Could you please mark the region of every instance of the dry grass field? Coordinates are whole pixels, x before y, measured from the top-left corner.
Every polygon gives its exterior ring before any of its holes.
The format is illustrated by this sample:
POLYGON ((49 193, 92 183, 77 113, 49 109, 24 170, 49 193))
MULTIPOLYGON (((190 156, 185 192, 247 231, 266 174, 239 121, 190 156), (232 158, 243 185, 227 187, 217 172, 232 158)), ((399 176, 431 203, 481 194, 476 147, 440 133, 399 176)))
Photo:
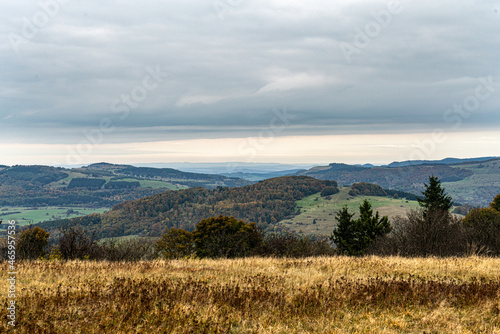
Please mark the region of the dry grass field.
POLYGON ((336 257, 322 257, 299 259, 273 259, 253 258, 230 260, 181 260, 122 263, 82 261, 58 262, 19 262, 17 281, 17 323, 15 329, 9 328, 6 318, 7 292, 7 263, 1 263, 1 296, 2 300, 0 332, 27 333, 267 333, 500 333, 500 259, 476 257, 439 259, 435 258, 366 257, 362 258, 336 257))

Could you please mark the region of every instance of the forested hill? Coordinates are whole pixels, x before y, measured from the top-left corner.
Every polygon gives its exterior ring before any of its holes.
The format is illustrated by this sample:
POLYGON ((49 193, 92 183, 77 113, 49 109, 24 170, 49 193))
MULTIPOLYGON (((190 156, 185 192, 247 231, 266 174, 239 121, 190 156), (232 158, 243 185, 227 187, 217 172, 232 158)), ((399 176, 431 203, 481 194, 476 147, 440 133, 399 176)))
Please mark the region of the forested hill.
POLYGON ((344 164, 334 163, 327 166, 321 167, 315 167, 307 171, 301 172, 300 174, 311 176, 320 179, 334 179, 338 181, 340 185, 351 184, 357 182, 365 182, 377 184, 384 188, 389 188, 405 190, 411 190, 414 185, 422 185, 428 181, 428 177, 432 175, 436 176, 443 182, 448 182, 459 181, 469 176, 473 175, 473 172, 464 169, 456 168, 444 165, 422 166, 409 166, 392 168, 390 167, 375 167, 369 168, 344 164))
POLYGON ((394 189, 416 194, 420 194, 424 189, 424 183, 428 182, 429 176, 434 175, 440 179, 449 195, 457 202, 464 204, 487 206, 493 197, 497 194, 500 187, 500 158, 495 158, 482 161, 475 161, 444 165, 440 164, 396 167, 373 167, 369 168, 336 163, 325 166, 316 167, 296 174, 311 176, 319 179, 336 180, 340 186, 361 182, 377 184, 386 189, 394 189))
MULTIPOLYGON (((212 190, 201 188, 195 188, 166 192, 134 201, 125 202, 116 206, 109 212, 102 214, 95 214, 73 219, 73 222, 88 227, 91 231, 95 231, 99 237, 114 237, 126 235, 159 236, 168 227, 177 227, 192 230, 199 221, 208 217, 222 215, 234 216, 247 222, 256 222, 265 230, 272 230, 275 223, 296 212, 296 201, 321 191, 327 186, 336 187, 336 181, 320 180, 305 176, 288 176, 265 180, 255 184, 237 188, 218 187, 212 190)), ((64 221, 41 224, 48 229, 58 226, 64 221)))
POLYGON ((194 187, 214 188, 218 186, 236 187, 251 184, 251 181, 217 175, 184 172, 169 168, 141 168, 128 165, 119 165, 104 163, 99 163, 79 168, 66 168, 35 165, 29 166, 18 165, 14 166, 0 166, 0 206, 12 206, 35 207, 58 206, 105 207, 111 207, 126 200, 132 200, 160 193, 169 189, 173 190, 194 187))
POLYGON ((105 163, 95 163, 81 169, 92 171, 97 175, 105 175, 109 174, 143 178, 150 179, 160 179, 178 182, 190 187, 201 186, 208 188, 212 185, 212 189, 218 185, 223 185, 231 187, 238 186, 248 185, 250 182, 234 177, 227 177, 222 175, 185 172, 170 168, 137 167, 129 165, 120 165, 105 163))

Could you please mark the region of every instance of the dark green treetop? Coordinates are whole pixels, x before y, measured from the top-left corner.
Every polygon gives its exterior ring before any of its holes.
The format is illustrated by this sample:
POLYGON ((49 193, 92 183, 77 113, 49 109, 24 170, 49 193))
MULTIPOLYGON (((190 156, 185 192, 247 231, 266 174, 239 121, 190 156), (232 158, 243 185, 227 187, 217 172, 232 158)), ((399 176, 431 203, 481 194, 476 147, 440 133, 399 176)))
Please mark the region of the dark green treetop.
POLYGON ((424 214, 429 211, 442 210, 446 211, 450 210, 453 204, 452 198, 445 193, 445 189, 441 186, 441 182, 436 176, 430 176, 429 179, 429 184, 425 184, 426 190, 422 192, 423 198, 417 198, 419 205, 424 208, 424 214))
POLYGON ((390 224, 387 216, 380 218, 379 213, 373 214, 373 210, 371 204, 365 199, 359 208, 360 212, 360 217, 354 221, 352 218, 354 214, 349 213, 348 208, 344 207, 337 213, 336 218, 339 223, 333 232, 331 239, 337 246, 340 253, 350 255, 362 255, 377 238, 391 232, 390 224))

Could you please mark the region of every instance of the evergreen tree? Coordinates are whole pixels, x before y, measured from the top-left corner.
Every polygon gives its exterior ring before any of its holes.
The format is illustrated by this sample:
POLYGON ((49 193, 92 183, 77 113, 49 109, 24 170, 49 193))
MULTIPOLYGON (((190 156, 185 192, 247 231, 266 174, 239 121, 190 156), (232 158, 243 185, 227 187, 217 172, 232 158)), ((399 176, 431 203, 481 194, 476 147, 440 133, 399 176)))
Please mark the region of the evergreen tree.
POLYGON ((360 217, 356 220, 351 219, 355 214, 350 214, 347 207, 343 207, 335 217, 339 223, 332 233, 331 240, 337 245, 339 252, 349 255, 362 255, 377 238, 391 232, 390 224, 387 216, 380 218, 378 211, 374 216, 371 204, 365 199, 359 208, 360 212, 360 217))
POLYGON ((376 212, 375 217, 373 214, 373 210, 371 204, 365 199, 363 203, 360 206, 360 218, 357 220, 358 228, 362 232, 361 237, 359 241, 359 247, 363 252, 380 236, 382 236, 390 232, 391 230, 390 224, 387 216, 379 217, 379 211, 376 212))
POLYGON ((333 230, 333 234, 330 238, 337 246, 340 253, 347 254, 352 254, 354 250, 353 247, 353 242, 356 237, 356 233, 355 224, 352 218, 354 214, 349 213, 347 206, 344 206, 337 214, 335 218, 338 222, 337 227, 333 230))
POLYGON ((416 198, 419 204, 424 210, 424 218, 429 211, 443 210, 446 211, 450 210, 453 204, 452 198, 446 194, 444 189, 441 185, 441 181, 437 177, 431 176, 429 179, 429 184, 425 184, 426 189, 422 194, 425 198, 416 198))

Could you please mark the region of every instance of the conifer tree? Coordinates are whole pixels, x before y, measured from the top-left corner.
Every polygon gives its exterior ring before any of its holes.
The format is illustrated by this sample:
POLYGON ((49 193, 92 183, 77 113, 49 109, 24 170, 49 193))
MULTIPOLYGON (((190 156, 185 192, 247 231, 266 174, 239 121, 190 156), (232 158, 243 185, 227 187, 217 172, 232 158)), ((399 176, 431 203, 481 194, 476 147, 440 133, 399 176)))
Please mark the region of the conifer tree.
POLYGON ((352 219, 354 214, 349 213, 347 206, 344 206, 337 214, 335 218, 338 222, 337 226, 334 230, 332 235, 330 238, 336 245, 340 253, 345 254, 351 254, 354 250, 352 244, 356 237, 356 232, 355 225, 352 219))
POLYGON ((334 230, 331 239, 337 246, 340 253, 350 255, 362 255, 377 238, 391 232, 390 224, 387 216, 380 218, 379 213, 373 214, 373 210, 371 204, 365 199, 359 208, 360 212, 360 217, 354 221, 352 218, 354 214, 349 213, 347 206, 343 207, 337 214, 336 217, 338 224, 334 230))
POLYGON ((425 198, 417 198, 418 203, 424 210, 424 218, 429 211, 434 211, 438 210, 449 211, 453 204, 452 198, 446 194, 444 189, 441 185, 441 181, 435 176, 431 176, 429 179, 429 184, 425 184, 426 189, 422 194, 425 198))

